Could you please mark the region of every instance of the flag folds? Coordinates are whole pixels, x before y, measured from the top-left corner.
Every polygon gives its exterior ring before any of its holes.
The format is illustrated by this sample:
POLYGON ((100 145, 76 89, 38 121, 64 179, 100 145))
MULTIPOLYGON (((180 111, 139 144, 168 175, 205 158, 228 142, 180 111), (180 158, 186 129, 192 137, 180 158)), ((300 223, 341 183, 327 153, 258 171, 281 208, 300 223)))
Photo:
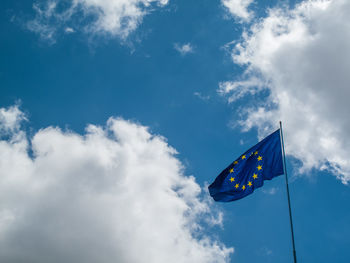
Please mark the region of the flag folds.
POLYGON ((209 192, 215 201, 228 202, 240 199, 254 192, 255 189, 263 186, 264 180, 270 180, 275 177, 284 173, 283 170, 282 154, 280 136, 280 128, 254 146, 249 149, 219 174, 215 180, 209 187, 209 192))

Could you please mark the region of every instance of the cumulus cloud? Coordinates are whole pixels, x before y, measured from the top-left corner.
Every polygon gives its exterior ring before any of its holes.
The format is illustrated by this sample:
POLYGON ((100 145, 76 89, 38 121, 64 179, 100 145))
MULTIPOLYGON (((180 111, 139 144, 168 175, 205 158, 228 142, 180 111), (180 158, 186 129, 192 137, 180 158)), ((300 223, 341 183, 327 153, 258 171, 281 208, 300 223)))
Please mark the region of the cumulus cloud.
POLYGON ((188 43, 181 45, 177 43, 175 43, 174 46, 175 50, 177 50, 181 55, 185 55, 189 53, 193 53, 193 46, 189 43, 188 43))
POLYGON ((268 16, 255 24, 248 31, 243 34, 243 40, 233 48, 232 55, 234 62, 242 66, 246 66, 245 79, 244 83, 234 81, 229 85, 224 85, 220 90, 230 97, 235 94, 246 95, 260 90, 263 84, 268 91, 268 95, 263 96, 259 102, 255 101, 255 107, 248 106, 240 124, 247 130, 257 126, 260 138, 279 126, 277 121, 282 120, 284 125, 286 148, 287 153, 294 156, 302 162, 301 172, 306 172, 312 169, 329 170, 345 183, 350 181, 350 143, 348 139, 350 128, 350 121, 348 114, 350 107, 348 100, 350 96, 350 75, 348 71, 350 67, 350 54, 349 50, 350 42, 350 2, 345 0, 309 0, 296 5, 294 9, 278 8, 271 9, 268 16))
POLYGON ((121 119, 110 118, 105 127, 89 125, 83 135, 53 127, 49 127, 39 130, 30 140, 20 128, 20 123, 25 117, 17 107, 5 108, 0 109, 0 127, 5 127, 0 134, 0 262, 9 262, 134 262, 228 262, 233 249, 228 248, 203 233, 203 218, 209 218, 211 224, 220 223, 222 215, 216 216, 212 213, 208 203, 201 197, 201 189, 192 176, 183 176, 183 166, 175 156, 176 151, 168 145, 164 137, 151 135, 147 127, 121 119))
POLYGON ((156 7, 164 7, 168 2, 168 0, 67 0, 48 0, 42 3, 34 3, 33 8, 36 14, 35 18, 27 23, 28 29, 40 35, 42 39, 55 42, 57 32, 62 31, 66 31, 67 28, 78 29, 92 35, 105 35, 113 37, 117 37, 124 39, 128 37, 130 33, 134 31, 142 21, 143 17, 156 7))
POLYGON ((252 4, 254 0, 221 0, 222 5, 230 12, 230 14, 239 19, 246 22, 249 22, 253 16, 253 13, 247 9, 252 4))

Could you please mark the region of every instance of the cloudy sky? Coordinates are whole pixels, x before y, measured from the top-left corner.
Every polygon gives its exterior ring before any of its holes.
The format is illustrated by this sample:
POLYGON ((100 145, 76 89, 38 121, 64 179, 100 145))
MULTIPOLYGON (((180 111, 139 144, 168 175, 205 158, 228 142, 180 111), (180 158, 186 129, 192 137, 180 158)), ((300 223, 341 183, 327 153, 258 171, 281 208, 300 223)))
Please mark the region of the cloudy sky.
POLYGON ((235 262, 242 263, 265 262, 292 262, 291 239, 284 176, 277 177, 244 199, 230 203, 214 203, 208 195, 207 187, 228 164, 260 139, 278 128, 278 121, 283 120, 297 253, 300 262, 348 262, 350 255, 350 188, 350 120, 348 116, 350 91, 350 2, 346 0, 215 0, 16 0, 1 1, 0 18, 0 224, 0 262, 10 263, 113 262, 127 263, 156 262, 235 262))

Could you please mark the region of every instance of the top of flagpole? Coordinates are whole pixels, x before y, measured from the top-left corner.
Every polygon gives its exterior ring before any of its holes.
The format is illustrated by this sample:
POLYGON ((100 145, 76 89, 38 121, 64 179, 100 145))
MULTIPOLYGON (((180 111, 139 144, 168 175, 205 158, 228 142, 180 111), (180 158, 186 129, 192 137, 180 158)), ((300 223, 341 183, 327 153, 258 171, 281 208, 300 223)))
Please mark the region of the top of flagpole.
POLYGON ((288 202, 289 214, 291 229, 292 244, 293 248, 293 253, 294 263, 297 263, 296 253, 295 246, 294 235, 292 217, 292 213, 291 209, 290 198, 289 189, 287 172, 286 165, 285 154, 284 143, 282 126, 282 122, 280 121, 279 120, 280 128, 280 132, 282 148, 283 161, 283 165, 285 176, 286 187, 287 195, 288 202))

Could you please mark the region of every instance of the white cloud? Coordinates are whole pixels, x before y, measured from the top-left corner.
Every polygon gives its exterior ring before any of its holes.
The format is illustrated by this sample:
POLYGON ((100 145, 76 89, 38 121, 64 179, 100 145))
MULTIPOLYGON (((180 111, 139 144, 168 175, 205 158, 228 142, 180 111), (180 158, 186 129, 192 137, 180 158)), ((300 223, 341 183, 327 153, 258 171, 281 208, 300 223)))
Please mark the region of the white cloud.
POLYGON ((21 112, 18 108, 18 106, 12 106, 7 109, 3 108, 0 108, 0 133, 4 134, 5 133, 13 133, 19 130, 20 128, 20 124, 23 120, 27 120, 23 112, 21 112))
POLYGON ((262 247, 259 251, 262 255, 267 256, 271 256, 273 253, 274 252, 270 249, 266 247, 262 247))
MULTIPOLYGON (((350 120, 347 115, 350 110, 349 99, 350 95, 349 82, 350 54, 349 50, 350 42, 350 2, 343 0, 332 1, 328 0, 311 0, 302 2, 293 9, 272 9, 267 17, 252 26, 249 32, 243 33, 243 41, 235 46, 232 55, 234 62, 247 67, 245 74, 247 82, 258 78, 269 91, 269 95, 265 95, 263 100, 255 101, 256 107, 247 106, 246 111, 246 116, 241 123, 245 129, 258 128, 260 137, 278 127, 278 121, 282 120, 284 125, 286 152, 302 161, 302 173, 314 169, 327 170, 333 173, 346 184, 350 179, 350 143, 348 139, 350 128, 350 120)), ((259 85, 242 85, 238 82, 232 84, 240 87, 237 94, 247 94, 260 90, 259 85)), ((227 94, 231 94, 231 90, 227 89, 227 94)), ((237 92, 235 87, 232 92, 237 92)))
POLYGON ((248 7, 252 4, 254 0, 221 0, 221 2, 233 16, 237 18, 246 22, 249 22, 253 16, 254 15, 250 10, 249 12, 248 7))
POLYGON ((218 92, 220 95, 224 95, 231 94, 228 98, 228 102, 230 103, 234 102, 243 97, 249 94, 254 95, 258 93, 264 89, 265 87, 265 83, 256 77, 249 78, 251 79, 240 81, 227 81, 219 83, 219 87, 218 92))
POLYGON ((65 32, 69 34, 69 33, 73 33, 76 31, 74 29, 70 27, 66 27, 64 30, 65 32))
POLYGON ((189 53, 193 53, 193 46, 189 43, 188 43, 181 45, 177 43, 176 44, 175 42, 174 47, 181 55, 185 55, 189 53))
POLYGON ((194 92, 193 95, 204 101, 208 101, 210 98, 210 96, 208 95, 204 95, 200 92, 194 92))
POLYGON ((264 188, 263 187, 262 192, 269 195, 275 195, 278 189, 276 187, 272 187, 272 188, 267 189, 269 188, 264 188))
POLYGON ((162 7, 168 3, 168 0, 67 0, 48 0, 43 3, 35 3, 33 7, 37 16, 27 24, 28 29, 39 34, 43 39, 55 42, 55 35, 62 30, 67 32, 66 28, 79 29, 91 35, 104 35, 124 39, 139 26, 144 16, 150 12, 155 6, 162 7), (73 24, 76 26, 71 26, 73 24))
POLYGON ((202 221, 205 217, 213 224, 220 224, 222 215, 214 216, 208 203, 201 198, 201 190, 194 178, 183 175, 183 167, 175 155, 176 151, 168 145, 163 137, 151 135, 146 127, 121 119, 109 118, 106 127, 89 125, 84 135, 51 127, 40 130, 28 141, 24 132, 20 130, 20 122, 25 117, 17 107, 1 110, 0 127, 6 126, 7 131, 12 131, 8 139, 8 132, 0 141, 0 262, 7 262, 135 262, 228 262, 233 249, 228 248, 207 236, 201 231, 202 221), (33 158, 28 154, 29 150, 33 150, 33 158))

